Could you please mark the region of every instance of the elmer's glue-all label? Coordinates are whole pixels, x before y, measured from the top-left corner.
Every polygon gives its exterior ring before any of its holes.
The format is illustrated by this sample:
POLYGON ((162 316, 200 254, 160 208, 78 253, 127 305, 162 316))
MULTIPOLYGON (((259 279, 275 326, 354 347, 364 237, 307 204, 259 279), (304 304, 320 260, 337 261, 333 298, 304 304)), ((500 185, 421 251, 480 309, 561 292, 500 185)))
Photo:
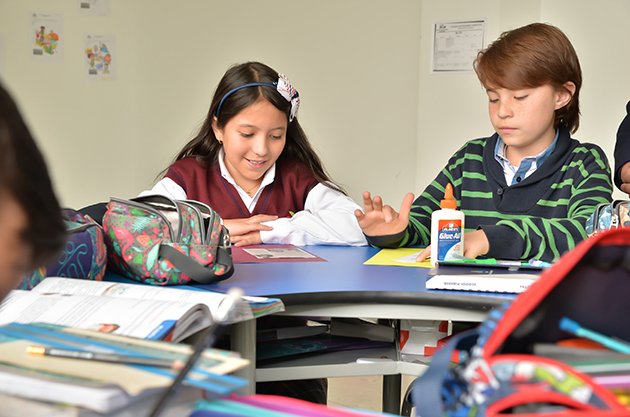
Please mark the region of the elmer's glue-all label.
POLYGON ((453 197, 453 191, 452 186, 449 182, 445 188, 444 199, 440 202, 441 209, 433 212, 431 219, 431 260, 434 265, 439 260, 448 260, 463 256, 464 244, 464 213, 457 210, 457 203, 453 197))

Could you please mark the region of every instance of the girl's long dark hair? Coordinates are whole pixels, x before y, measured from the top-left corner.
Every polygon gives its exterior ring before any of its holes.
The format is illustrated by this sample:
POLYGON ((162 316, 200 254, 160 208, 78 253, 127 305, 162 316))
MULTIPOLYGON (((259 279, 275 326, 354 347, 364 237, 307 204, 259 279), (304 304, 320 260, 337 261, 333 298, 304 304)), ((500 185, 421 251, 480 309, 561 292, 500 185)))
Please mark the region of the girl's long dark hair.
MULTIPOLYGON (((217 117, 217 128, 223 128, 230 119, 249 106, 262 99, 267 100, 279 110, 286 114, 288 121, 291 108, 291 104, 274 89, 267 86, 259 86, 243 88, 229 95, 222 104, 220 114, 216 115, 217 108, 221 100, 227 92, 239 86, 254 82, 278 82, 279 75, 275 70, 259 62, 247 62, 230 67, 219 83, 214 93, 207 116, 197 135, 185 145, 172 162, 189 157, 193 157, 209 166, 216 163, 221 146, 214 134, 212 127, 212 120, 217 117)), ((313 149, 304 131, 300 125, 296 116, 288 125, 285 146, 278 160, 294 159, 307 165, 317 180, 345 194, 344 190, 332 181, 323 166, 322 162, 313 149)))

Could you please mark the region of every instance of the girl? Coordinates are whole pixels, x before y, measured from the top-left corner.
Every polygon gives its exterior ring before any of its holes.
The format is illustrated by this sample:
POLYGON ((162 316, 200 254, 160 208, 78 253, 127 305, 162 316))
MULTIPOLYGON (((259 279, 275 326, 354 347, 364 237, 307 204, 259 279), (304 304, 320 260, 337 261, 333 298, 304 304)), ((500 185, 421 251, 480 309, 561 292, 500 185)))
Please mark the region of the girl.
POLYGON ((214 94, 207 117, 199 132, 178 154, 164 176, 149 192, 164 194, 176 199, 192 199, 206 203, 218 212, 230 232, 232 243, 238 246, 265 243, 288 243, 296 245, 320 244, 339 245, 366 245, 365 239, 353 214, 358 207, 327 175, 322 164, 312 148, 296 117, 300 101, 299 94, 284 77, 266 65, 255 61, 230 67, 222 78, 214 94))
MULTIPOLYGON (((496 258, 528 260, 532 258, 553 261, 586 237, 585 222, 597 205, 611 201, 610 169, 604 153, 598 145, 581 143, 571 137, 579 125, 579 95, 582 79, 578 57, 568 38, 556 27, 540 23, 534 23, 505 33, 485 50, 480 52, 475 62, 475 70, 487 94, 490 119, 496 132, 492 136, 469 141, 449 161, 447 165, 412 205, 413 194, 406 195, 399 214, 379 198, 364 192, 364 212, 355 212, 361 226, 373 245, 389 247, 426 245, 430 242, 431 213, 438 209, 446 184, 451 182, 460 209, 465 212, 464 256, 472 258, 482 255, 496 258)), ((430 253, 428 248, 419 254, 418 260, 424 260, 430 253)))

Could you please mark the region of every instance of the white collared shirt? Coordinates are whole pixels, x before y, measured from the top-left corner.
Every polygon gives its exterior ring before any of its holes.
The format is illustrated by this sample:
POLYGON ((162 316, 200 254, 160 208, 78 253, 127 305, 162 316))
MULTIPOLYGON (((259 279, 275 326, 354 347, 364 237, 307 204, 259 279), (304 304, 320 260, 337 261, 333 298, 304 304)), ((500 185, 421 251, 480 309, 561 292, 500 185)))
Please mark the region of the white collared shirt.
POLYGON ((529 156, 522 159, 520 165, 516 167, 512 165, 505 155, 507 146, 499 135, 495 148, 495 158, 502 166, 507 185, 514 185, 524 180, 536 171, 552 153, 556 146, 558 138, 559 132, 557 129, 553 142, 544 150, 538 154, 533 156, 529 156))
MULTIPOLYGON (((290 218, 283 218, 263 223, 272 227, 272 230, 259 232, 263 243, 292 244, 297 246, 310 245, 334 245, 363 246, 367 244, 365 237, 353 212, 361 207, 349 197, 321 183, 311 189, 306 198, 304 210, 296 213, 290 218)), ((229 173, 223 160, 223 150, 218 157, 221 175, 234 186, 251 214, 264 188, 274 181, 276 170, 275 163, 265 174, 260 187, 256 193, 251 197, 237 184, 229 173)), ((155 184, 151 190, 143 192, 139 195, 156 194, 166 195, 171 198, 182 200, 188 198, 183 188, 169 178, 165 177, 155 184)))
POLYGON ((259 188, 253 196, 251 196, 237 184, 229 172, 224 161, 224 152, 221 147, 218 158, 221 176, 227 181, 234 186, 245 205, 251 214, 253 211, 264 188, 273 182, 275 178, 276 167, 275 163, 268 169, 263 178, 259 188))

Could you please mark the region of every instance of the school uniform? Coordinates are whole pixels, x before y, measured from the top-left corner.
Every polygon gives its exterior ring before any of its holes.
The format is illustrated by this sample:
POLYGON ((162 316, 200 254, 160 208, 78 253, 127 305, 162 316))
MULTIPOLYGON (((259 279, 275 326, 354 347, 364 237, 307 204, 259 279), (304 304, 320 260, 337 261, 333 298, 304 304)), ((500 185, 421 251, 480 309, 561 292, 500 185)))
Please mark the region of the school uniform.
MULTIPOLYGON (((351 198, 317 181, 307 166, 297 161, 278 160, 265 174, 258 191, 251 197, 237 184, 225 166, 222 149, 215 165, 208 166, 194 158, 185 158, 177 161, 169 167, 163 179, 158 182, 149 193, 163 194, 176 199, 191 199, 207 203, 224 219, 246 218, 259 214, 278 215, 279 219, 265 223, 274 229, 260 232, 262 242, 301 245, 317 244, 358 246, 367 244, 353 212, 359 207, 351 198)), ((282 395, 322 404, 327 402, 327 379, 309 379, 307 380, 277 381, 256 384, 256 393, 282 395)), ((268 328, 304 325, 305 321, 300 319, 270 316, 258 320, 258 328, 268 328)))
POLYGON ((157 183, 150 192, 166 195, 176 199, 190 199, 203 202, 211 206, 223 219, 247 218, 257 214, 278 215, 279 219, 264 223, 274 229, 260 232, 262 243, 292 244, 300 246, 317 244, 358 246, 365 245, 366 241, 353 212, 359 207, 352 199, 340 192, 318 182, 306 165, 296 161, 279 160, 265 173, 260 188, 253 196, 249 196, 234 180, 225 166, 222 151, 218 158, 218 163, 208 166, 194 158, 185 158, 177 161, 169 167, 164 178, 157 183))
POLYGON ((614 154, 615 165, 614 174, 614 179, 615 185, 619 188, 621 184, 620 172, 622 167, 628 162, 630 162, 630 101, 626 105, 627 114, 620 125, 618 130, 614 154))
POLYGON ((611 201, 612 187, 608 162, 602 149, 597 145, 579 142, 571 137, 567 128, 561 126, 551 147, 530 161, 525 161, 510 173, 501 154, 502 142, 497 133, 490 137, 470 141, 452 156, 446 166, 435 179, 413 203, 408 229, 394 235, 367 238, 370 244, 381 247, 394 247, 430 244, 431 212, 438 210, 447 182, 452 184, 459 209, 465 213, 465 231, 484 230, 490 245, 487 257, 528 260, 534 258, 546 261, 554 261, 586 237, 585 222, 598 204, 611 201), (530 168, 532 163, 536 163, 535 169, 530 168))

